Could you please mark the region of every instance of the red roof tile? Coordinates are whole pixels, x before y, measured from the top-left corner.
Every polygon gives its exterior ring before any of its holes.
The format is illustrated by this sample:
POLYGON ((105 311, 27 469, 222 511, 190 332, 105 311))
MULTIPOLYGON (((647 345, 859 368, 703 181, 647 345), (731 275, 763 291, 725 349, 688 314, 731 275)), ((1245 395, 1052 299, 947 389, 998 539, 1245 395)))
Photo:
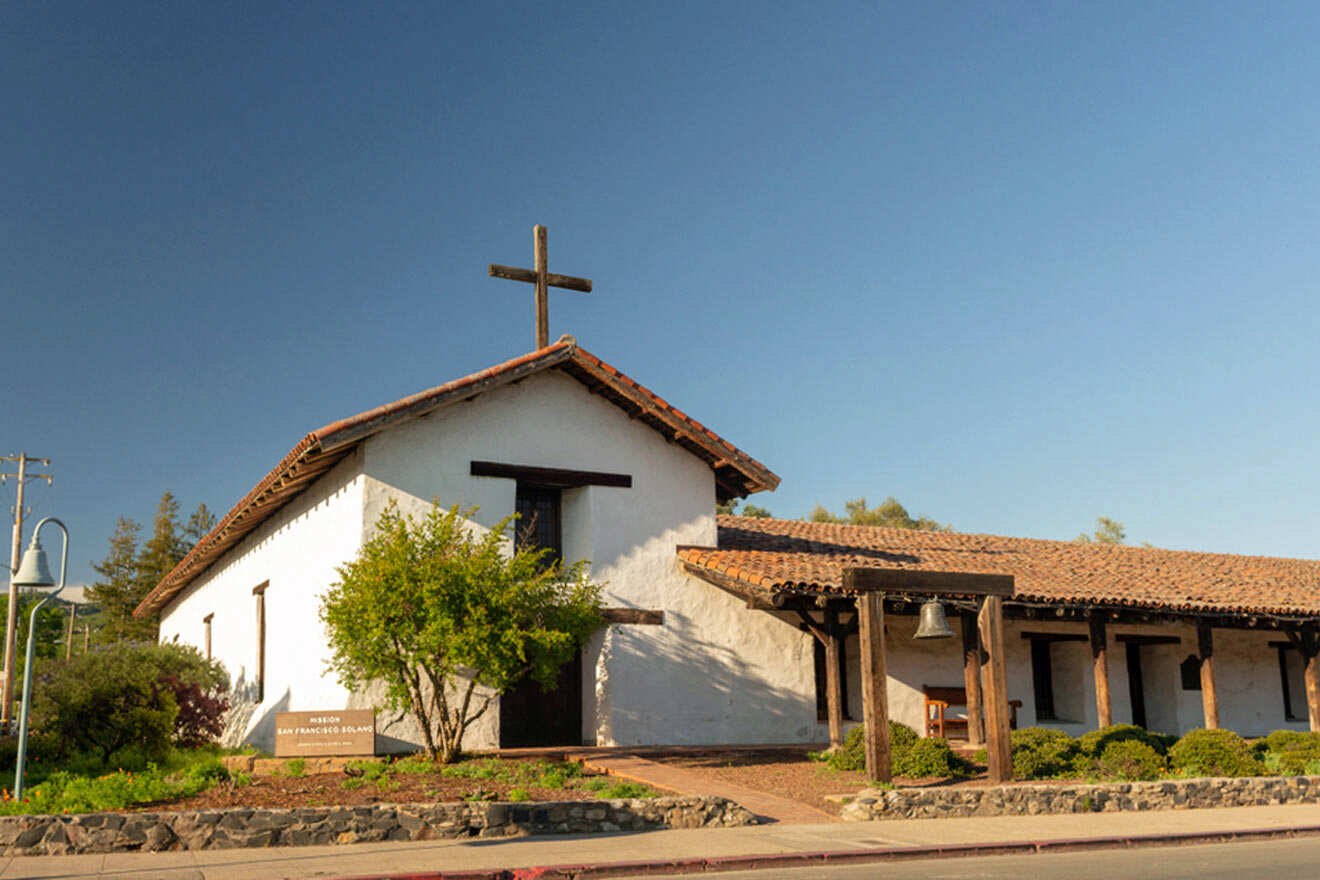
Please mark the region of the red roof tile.
POLYGON ((857 566, 1014 575, 1017 601, 1122 606, 1206 613, 1253 613, 1305 616, 1320 615, 1320 561, 1168 550, 1126 546, 741 517, 720 516, 717 548, 680 547, 679 558, 698 573, 704 570, 773 591, 842 594, 842 569, 857 566))

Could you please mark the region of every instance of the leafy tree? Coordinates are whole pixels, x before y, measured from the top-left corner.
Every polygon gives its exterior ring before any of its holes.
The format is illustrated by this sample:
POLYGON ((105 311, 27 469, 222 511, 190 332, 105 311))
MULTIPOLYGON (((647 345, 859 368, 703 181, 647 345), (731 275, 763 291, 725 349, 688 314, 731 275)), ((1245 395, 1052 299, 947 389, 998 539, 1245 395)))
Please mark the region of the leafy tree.
POLYGON ((328 629, 333 657, 329 664, 346 687, 355 689, 375 679, 385 682, 390 707, 412 714, 421 728, 428 754, 448 763, 460 756, 463 733, 487 710, 493 699, 527 675, 546 689, 554 686, 560 668, 603 623, 600 613, 600 586, 588 580, 584 563, 543 563, 548 550, 510 546, 511 516, 479 536, 456 507, 444 511, 436 504, 421 522, 402 516, 393 504, 382 513, 374 533, 352 561, 338 568, 339 579, 323 597, 320 614, 328 629), (475 691, 479 683, 492 691, 484 697, 475 691))
POLYGON ((1097 520, 1097 527, 1092 535, 1081 534, 1074 540, 1084 543, 1123 544, 1126 537, 1124 524, 1108 517, 1100 516, 1097 520))
POLYGON ((845 506, 846 516, 835 515, 821 505, 817 505, 806 517, 807 521, 938 531, 952 531, 952 527, 938 522, 926 516, 912 517, 904 506, 891 496, 877 506, 872 508, 867 506, 867 499, 863 497, 846 502, 845 506))
POLYGON ((746 502, 739 508, 740 500, 733 499, 725 504, 717 505, 716 509, 718 514, 730 515, 759 518, 773 518, 773 514, 768 509, 746 502))
POLYGON ((100 577, 88 591, 88 598, 104 610, 104 623, 99 634, 104 641, 129 640, 155 640, 159 623, 155 618, 137 619, 131 615, 141 601, 177 564, 204 534, 214 527, 215 517, 202 503, 183 526, 179 522, 179 503, 168 490, 160 500, 153 523, 151 536, 139 546, 141 526, 132 519, 121 517, 111 538, 107 557, 92 566, 100 577))

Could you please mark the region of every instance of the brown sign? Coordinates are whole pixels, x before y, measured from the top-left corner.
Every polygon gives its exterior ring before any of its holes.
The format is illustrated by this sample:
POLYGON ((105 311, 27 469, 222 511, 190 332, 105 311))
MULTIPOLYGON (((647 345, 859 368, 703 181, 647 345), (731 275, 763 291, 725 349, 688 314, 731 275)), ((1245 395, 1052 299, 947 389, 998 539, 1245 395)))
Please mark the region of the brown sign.
POLYGON ((279 757, 292 756, 332 756, 375 755, 375 714, 372 709, 360 710, 334 710, 303 712, 276 712, 275 756, 279 757))

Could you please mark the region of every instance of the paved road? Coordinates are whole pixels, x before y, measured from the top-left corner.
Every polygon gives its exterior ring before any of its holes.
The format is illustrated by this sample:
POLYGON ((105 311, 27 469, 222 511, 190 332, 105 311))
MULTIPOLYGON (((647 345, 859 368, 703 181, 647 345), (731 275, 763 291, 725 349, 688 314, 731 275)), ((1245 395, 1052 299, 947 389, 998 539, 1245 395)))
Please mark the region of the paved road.
POLYGON ((721 880, 887 880, 1075 880, 1238 880, 1253 877, 1286 877, 1301 880, 1320 877, 1320 837, 1252 843, 1244 842, 1211 845, 1146 848, 1018 856, 1003 856, 803 868, 783 870, 740 871, 707 876, 721 880))

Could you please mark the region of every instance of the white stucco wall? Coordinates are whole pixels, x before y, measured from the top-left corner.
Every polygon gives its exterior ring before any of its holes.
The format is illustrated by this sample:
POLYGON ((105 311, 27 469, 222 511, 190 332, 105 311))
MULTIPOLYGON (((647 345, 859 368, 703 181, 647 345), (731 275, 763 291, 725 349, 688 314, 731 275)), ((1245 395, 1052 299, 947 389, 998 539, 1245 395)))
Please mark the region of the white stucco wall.
MULTIPOLYGON (((715 545, 715 483, 709 466, 561 373, 541 374, 384 432, 365 443, 363 460, 365 520, 368 529, 391 498, 406 512, 423 514, 435 498, 441 505, 480 506, 472 519, 487 528, 515 509, 515 480, 470 476, 471 460, 627 474, 632 476, 631 489, 590 486, 562 493, 562 529, 566 559, 590 559, 594 579, 605 583, 605 604, 665 610, 664 626, 610 626, 593 640, 584 655, 584 741, 605 744, 755 742, 799 742, 815 738, 814 693, 810 643, 805 635, 767 615, 748 612, 744 603, 678 571, 675 554, 678 544, 715 545)), ((467 742, 471 748, 497 744, 498 728, 487 721, 467 742)))
POLYGON ((350 455, 229 551, 195 581, 162 612, 160 639, 177 640, 205 650, 205 616, 212 614, 212 655, 226 667, 240 702, 253 691, 257 659, 256 599, 251 590, 269 580, 265 595, 267 625, 264 699, 253 705, 242 705, 235 717, 235 737, 267 750, 273 749, 274 712, 346 707, 349 695, 325 669, 330 652, 317 611, 320 595, 336 578, 335 567, 356 555, 362 539, 363 480, 359 473, 359 456, 350 455))

